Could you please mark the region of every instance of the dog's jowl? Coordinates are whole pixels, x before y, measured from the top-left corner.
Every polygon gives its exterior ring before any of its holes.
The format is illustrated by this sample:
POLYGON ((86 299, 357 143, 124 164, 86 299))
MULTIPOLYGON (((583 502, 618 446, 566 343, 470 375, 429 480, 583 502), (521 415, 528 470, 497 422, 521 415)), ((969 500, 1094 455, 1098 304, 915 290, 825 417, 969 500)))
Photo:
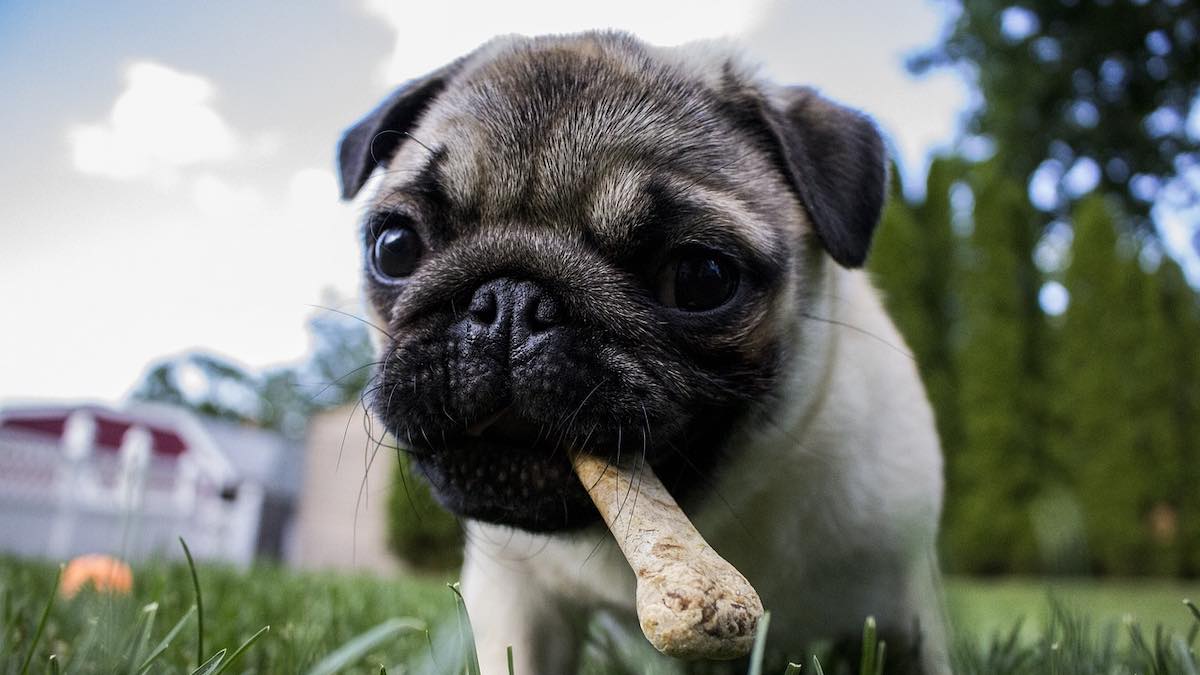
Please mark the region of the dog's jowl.
POLYGON ((770 648, 797 658, 812 641, 851 639, 872 614, 889 640, 888 661, 895 672, 947 673, 934 547, 942 493, 941 458, 932 415, 914 365, 862 270, 888 183, 884 145, 871 120, 806 88, 766 83, 731 53, 708 44, 660 50, 618 33, 499 40, 400 88, 347 132, 338 151, 344 198, 353 198, 369 184, 362 237, 367 296, 385 332, 372 411, 408 452, 442 504, 463 518, 469 530, 463 585, 485 674, 505 673, 507 645, 513 645, 517 674, 570 674, 580 655, 582 619, 597 608, 632 619, 634 577, 572 468, 568 451, 587 453, 615 466, 650 466, 712 547, 746 576, 772 614, 770 648))

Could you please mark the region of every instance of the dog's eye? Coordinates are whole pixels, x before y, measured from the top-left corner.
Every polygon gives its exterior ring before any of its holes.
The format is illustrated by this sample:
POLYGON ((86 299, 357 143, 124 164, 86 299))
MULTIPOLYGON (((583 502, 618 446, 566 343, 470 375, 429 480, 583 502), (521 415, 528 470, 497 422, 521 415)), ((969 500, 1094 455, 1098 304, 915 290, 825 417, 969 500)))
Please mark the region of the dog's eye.
POLYGON ((739 282, 738 265, 722 254, 707 248, 693 247, 683 250, 664 266, 659 276, 658 293, 659 300, 666 306, 693 312, 707 311, 719 307, 733 297, 739 282))
POLYGON ((410 276, 415 270, 424 252, 424 247, 419 235, 409 226, 384 229, 376 239, 373 251, 373 263, 377 271, 386 278, 397 279, 410 276))

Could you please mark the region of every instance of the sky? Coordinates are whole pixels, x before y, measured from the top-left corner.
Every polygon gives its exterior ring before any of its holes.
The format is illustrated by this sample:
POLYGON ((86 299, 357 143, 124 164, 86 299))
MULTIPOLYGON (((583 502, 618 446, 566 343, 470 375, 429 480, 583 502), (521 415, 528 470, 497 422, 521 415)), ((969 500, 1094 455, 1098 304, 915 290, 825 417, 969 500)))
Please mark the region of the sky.
POLYGON ((0 181, 0 402, 77 398, 118 403, 155 360, 194 350, 221 354, 251 369, 297 361, 310 349, 304 324, 320 305, 358 312, 357 208, 338 201, 332 153, 340 133, 399 83, 444 64, 497 34, 565 32, 594 28, 622 28, 662 46, 713 37, 731 37, 776 81, 818 86, 826 95, 873 114, 892 144, 907 183, 919 182, 931 152, 950 146, 969 100, 966 85, 950 71, 915 80, 903 70, 903 56, 935 41, 943 26, 942 5, 928 0, 859 0, 848 4, 814 0, 614 0, 587 4, 545 0, 506 2, 348 0, 316 3, 111 1, 82 11, 77 3, 0 3, 0 128, 6 129, 0 181))

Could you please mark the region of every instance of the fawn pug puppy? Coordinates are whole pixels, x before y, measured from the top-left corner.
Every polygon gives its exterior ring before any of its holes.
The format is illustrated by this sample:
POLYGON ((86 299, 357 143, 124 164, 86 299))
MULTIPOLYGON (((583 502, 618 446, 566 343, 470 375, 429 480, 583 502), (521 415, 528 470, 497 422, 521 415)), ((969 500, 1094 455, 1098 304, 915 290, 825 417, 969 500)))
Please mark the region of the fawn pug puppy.
POLYGON ((855 637, 870 614, 889 638, 889 662, 898 670, 948 673, 933 553, 942 494, 942 462, 932 414, 913 362, 895 347, 903 344, 862 267, 886 192, 885 146, 870 119, 802 87, 780 87, 761 81, 734 56, 712 45, 661 49, 616 32, 501 39, 400 88, 347 132, 338 148, 343 197, 352 199, 381 167, 365 207, 365 286, 372 312, 389 335, 383 345, 372 412, 407 450, 442 504, 465 519, 469 537, 462 583, 485 673, 503 673, 509 644, 521 675, 571 673, 580 649, 579 616, 596 607, 629 611, 634 579, 568 462, 567 447, 619 463, 649 463, 713 547, 746 575, 773 614, 769 645, 796 656, 811 639, 855 637))

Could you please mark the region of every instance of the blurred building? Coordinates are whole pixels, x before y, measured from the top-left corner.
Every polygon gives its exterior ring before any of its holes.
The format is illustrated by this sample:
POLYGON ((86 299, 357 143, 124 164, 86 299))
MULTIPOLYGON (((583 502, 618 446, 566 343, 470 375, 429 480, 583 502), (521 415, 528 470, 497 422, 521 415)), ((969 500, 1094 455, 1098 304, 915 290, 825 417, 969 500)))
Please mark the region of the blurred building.
POLYGON ((399 564, 387 548, 388 507, 394 469, 396 462, 391 450, 376 443, 372 438, 378 438, 379 428, 373 435, 361 406, 348 405, 314 414, 309 422, 302 487, 299 502, 291 561, 301 567, 315 569, 358 569, 384 573, 395 571, 399 564))
POLYGON ((178 537, 183 536, 195 556, 246 565, 257 556, 285 557, 288 551, 302 471, 302 450, 278 434, 223 421, 202 418, 184 409, 160 405, 134 405, 120 410, 94 405, 60 404, 0 409, 0 552, 62 560, 79 554, 101 552, 135 560, 152 556, 179 557, 178 537))

